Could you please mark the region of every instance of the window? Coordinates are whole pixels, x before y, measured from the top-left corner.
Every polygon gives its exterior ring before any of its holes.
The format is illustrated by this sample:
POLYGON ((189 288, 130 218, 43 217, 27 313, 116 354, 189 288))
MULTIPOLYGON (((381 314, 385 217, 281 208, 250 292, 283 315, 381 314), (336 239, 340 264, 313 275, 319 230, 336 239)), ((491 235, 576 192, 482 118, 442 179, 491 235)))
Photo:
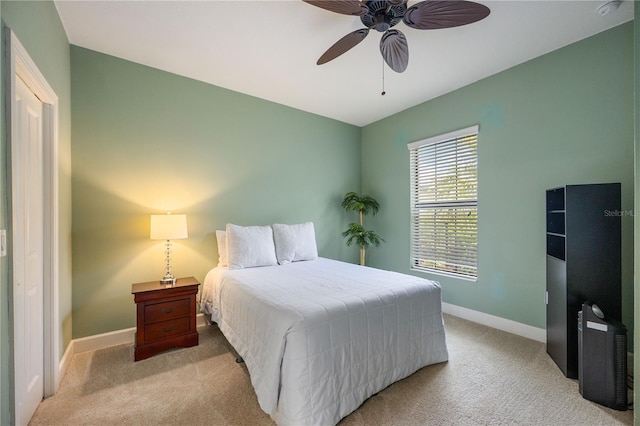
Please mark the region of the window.
POLYGON ((475 280, 477 276, 477 143, 478 125, 461 130, 415 142, 409 144, 411 174, 411 244, 410 253, 411 269, 461 277, 475 280))

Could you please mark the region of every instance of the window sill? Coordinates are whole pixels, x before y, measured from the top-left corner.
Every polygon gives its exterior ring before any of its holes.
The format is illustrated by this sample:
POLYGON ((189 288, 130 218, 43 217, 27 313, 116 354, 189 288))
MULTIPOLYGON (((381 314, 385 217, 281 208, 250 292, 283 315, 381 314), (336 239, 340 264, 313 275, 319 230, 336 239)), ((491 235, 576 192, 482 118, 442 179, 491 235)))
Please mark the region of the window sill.
POLYGON ((452 273, 448 273, 443 271, 431 270, 422 269, 416 268, 410 268, 411 271, 442 276, 463 280, 463 281, 474 282, 474 283, 478 281, 478 277, 473 277, 452 273))

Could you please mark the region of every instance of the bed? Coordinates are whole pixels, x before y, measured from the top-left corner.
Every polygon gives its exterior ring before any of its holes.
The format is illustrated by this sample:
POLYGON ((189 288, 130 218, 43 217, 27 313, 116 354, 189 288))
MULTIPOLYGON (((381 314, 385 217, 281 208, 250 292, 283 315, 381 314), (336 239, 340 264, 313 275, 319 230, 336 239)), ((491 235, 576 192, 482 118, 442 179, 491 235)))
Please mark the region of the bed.
MULTIPOLYGON (((448 357, 441 308, 441 290, 438 283, 417 277, 341 262, 312 255, 303 255, 305 260, 296 259, 295 253, 289 262, 275 254, 276 262, 251 261, 262 266, 239 267, 232 258, 238 245, 234 238, 227 241, 228 262, 209 271, 204 281, 202 297, 203 311, 209 315, 245 362, 261 408, 280 425, 333 425, 361 405, 368 397, 425 366, 446 361, 448 357)), ((275 241, 274 251, 278 251, 278 238, 272 230, 271 241, 275 241)), ((249 258, 259 257, 263 249, 249 253, 249 258)), ((227 237, 234 230, 227 225, 227 237)), ((256 244, 251 236, 251 247, 256 244)))

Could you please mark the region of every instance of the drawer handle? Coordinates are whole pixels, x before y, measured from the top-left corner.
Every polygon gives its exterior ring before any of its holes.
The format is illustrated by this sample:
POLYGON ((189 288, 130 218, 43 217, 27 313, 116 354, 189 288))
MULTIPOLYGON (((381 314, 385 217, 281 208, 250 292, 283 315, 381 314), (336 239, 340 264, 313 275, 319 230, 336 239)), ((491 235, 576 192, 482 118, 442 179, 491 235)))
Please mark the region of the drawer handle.
POLYGON ((162 328, 163 332, 169 332, 173 330, 174 330, 175 326, 175 324, 172 324, 171 327, 168 328, 164 327, 162 328))
POLYGON ((173 307, 170 308, 172 309, 167 310, 166 308, 162 308, 161 311, 164 314, 168 314, 174 312, 176 308, 174 305, 173 307))

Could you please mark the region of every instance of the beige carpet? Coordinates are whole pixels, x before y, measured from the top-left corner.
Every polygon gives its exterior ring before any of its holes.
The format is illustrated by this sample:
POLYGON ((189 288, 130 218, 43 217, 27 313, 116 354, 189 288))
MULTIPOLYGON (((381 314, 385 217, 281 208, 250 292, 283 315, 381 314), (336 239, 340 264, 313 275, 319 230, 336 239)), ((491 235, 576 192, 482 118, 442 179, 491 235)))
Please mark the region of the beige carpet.
MULTIPOLYGON (((583 399, 579 393, 577 381, 565 378, 546 353, 543 344, 446 315, 445 320, 450 358, 449 362, 427 367, 375 395, 342 421, 339 425, 600 425, 633 424, 633 411, 621 412, 609 409, 583 399)), ((200 346, 193 348, 169 351, 137 363, 133 363, 133 346, 125 345, 75 355, 58 393, 41 404, 30 425, 274 425, 268 416, 260 410, 245 367, 236 363, 227 343, 216 326, 200 329, 200 346)))

